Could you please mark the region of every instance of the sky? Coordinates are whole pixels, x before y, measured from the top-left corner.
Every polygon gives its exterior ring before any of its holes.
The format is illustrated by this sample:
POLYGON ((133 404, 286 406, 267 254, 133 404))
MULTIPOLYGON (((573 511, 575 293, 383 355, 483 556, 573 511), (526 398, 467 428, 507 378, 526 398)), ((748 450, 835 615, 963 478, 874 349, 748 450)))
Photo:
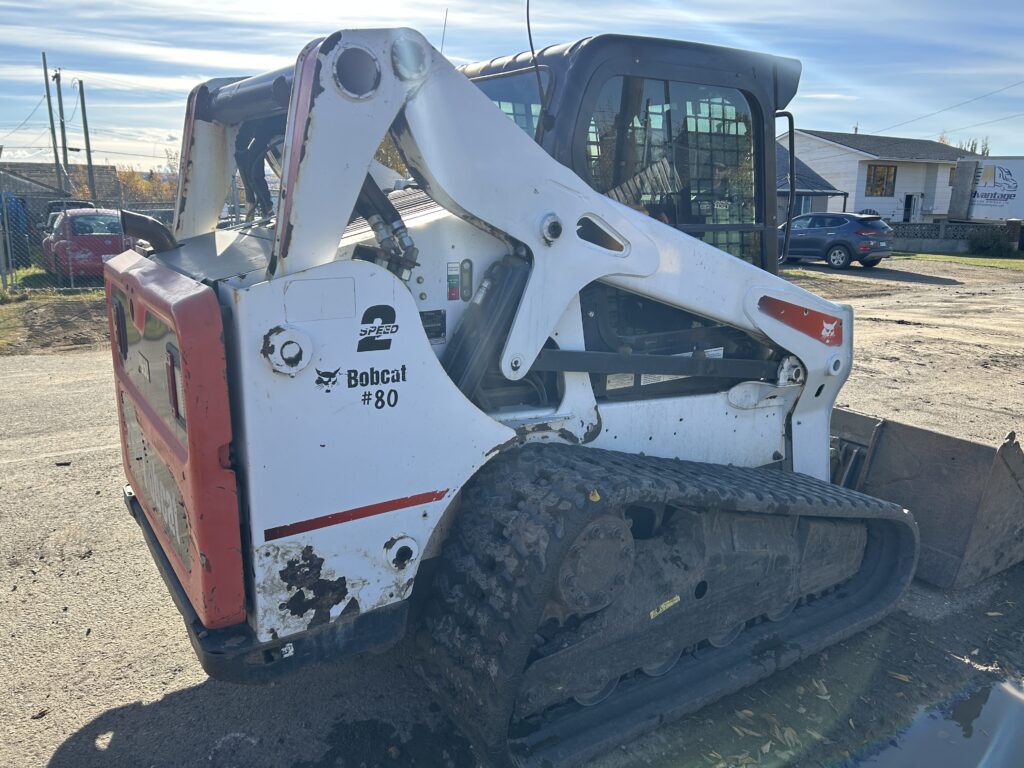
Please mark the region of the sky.
MULTIPOLYGON (((127 3, 38 0, 27 2, 0 0, 0 139, 3 160, 52 161, 40 55, 45 49, 50 69, 61 68, 69 147, 84 147, 76 80, 84 82, 94 161, 146 169, 166 165, 167 152, 178 152, 186 95, 193 86, 212 77, 254 74, 292 64, 305 42, 341 28, 409 26, 418 29, 437 47, 456 64, 527 50, 524 0, 375 0, 369 3, 249 0, 133 0, 127 3)), ((992 0, 972 5, 960 0, 862 0, 857 3, 756 0, 585 0, 532 0, 533 39, 538 48, 604 32, 660 36, 747 49, 798 58, 804 67, 799 92, 791 106, 798 128, 875 133, 916 138, 937 138, 943 131, 954 142, 988 136, 993 155, 1024 155, 1024 13, 1019 0, 992 0)), ((84 150, 71 153, 71 162, 85 162, 84 150)))

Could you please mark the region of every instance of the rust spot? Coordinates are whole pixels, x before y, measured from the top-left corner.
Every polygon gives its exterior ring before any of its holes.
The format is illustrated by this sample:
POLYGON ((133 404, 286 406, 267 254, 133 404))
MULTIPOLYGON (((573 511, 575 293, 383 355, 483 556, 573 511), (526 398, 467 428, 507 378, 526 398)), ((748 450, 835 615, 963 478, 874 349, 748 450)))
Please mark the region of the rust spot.
POLYGON ((562 428, 558 430, 558 435, 564 440, 574 445, 578 445, 580 441, 574 433, 567 429, 562 428))
POLYGON ((519 433, 520 429, 517 429, 514 437, 497 445, 485 452, 485 458, 489 458, 495 455, 499 454, 520 444, 522 437, 519 433))
POLYGON ((585 433, 582 439, 582 443, 585 444, 592 442, 600 436, 603 426, 603 421, 599 410, 595 407, 595 421, 590 428, 585 433))
POLYGON ((307 545, 302 551, 299 559, 289 559, 285 568, 279 570, 279 576, 288 588, 297 590, 287 601, 279 604, 280 610, 287 610, 294 616, 303 617, 308 611, 313 610, 313 616, 308 626, 313 627, 330 621, 330 609, 344 600, 348 594, 345 576, 330 581, 321 577, 324 559, 315 555, 312 546, 307 545))
MULTIPOLYGON (((291 239, 293 231, 293 224, 289 222, 285 231, 285 234, 280 251, 280 256, 282 259, 287 258, 290 246, 291 239)), ((276 254, 273 255, 274 262, 276 265, 276 254)))
POLYGON ((340 31, 336 31, 323 40, 320 46, 320 55, 325 56, 328 54, 341 42, 342 36, 340 31))
POLYGON ((273 336, 285 330, 279 325, 272 328, 264 335, 261 349, 261 353, 264 357, 268 357, 275 352, 276 347, 272 340, 273 336))

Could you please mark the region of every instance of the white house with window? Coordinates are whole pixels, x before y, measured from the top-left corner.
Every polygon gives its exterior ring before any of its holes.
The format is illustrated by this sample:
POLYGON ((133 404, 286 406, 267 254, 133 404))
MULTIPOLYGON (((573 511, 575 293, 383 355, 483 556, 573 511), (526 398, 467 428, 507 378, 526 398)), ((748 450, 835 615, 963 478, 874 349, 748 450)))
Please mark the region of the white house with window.
POLYGON ((845 211, 875 213, 892 222, 932 222, 946 218, 954 180, 957 159, 974 156, 969 152, 934 141, 863 134, 798 129, 795 133, 795 145, 798 157, 816 173, 827 179, 848 197, 829 197, 828 211, 845 211))

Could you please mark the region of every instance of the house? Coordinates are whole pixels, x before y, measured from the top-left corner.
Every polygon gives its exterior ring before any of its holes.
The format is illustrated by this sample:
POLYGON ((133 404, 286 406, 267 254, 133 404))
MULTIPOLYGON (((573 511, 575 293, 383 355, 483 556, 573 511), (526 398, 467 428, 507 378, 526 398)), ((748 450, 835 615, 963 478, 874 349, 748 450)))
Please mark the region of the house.
MULTIPOLYGON (((935 141, 864 134, 798 129, 795 133, 796 153, 804 163, 848 195, 847 210, 859 213, 875 213, 890 221, 903 222, 931 222, 946 219, 958 159, 975 156, 970 152, 935 141)), ((843 200, 832 196, 828 204, 828 211, 841 211, 843 200)))
MULTIPOLYGON (((828 202, 831 197, 842 197, 843 210, 845 210, 846 193, 835 188, 832 184, 815 172, 797 157, 795 161, 795 200, 793 210, 794 216, 804 213, 828 210, 828 202)), ((790 155, 787 148, 780 143, 776 143, 776 171, 778 215, 776 220, 781 223, 787 221, 790 189, 789 173, 790 155)))

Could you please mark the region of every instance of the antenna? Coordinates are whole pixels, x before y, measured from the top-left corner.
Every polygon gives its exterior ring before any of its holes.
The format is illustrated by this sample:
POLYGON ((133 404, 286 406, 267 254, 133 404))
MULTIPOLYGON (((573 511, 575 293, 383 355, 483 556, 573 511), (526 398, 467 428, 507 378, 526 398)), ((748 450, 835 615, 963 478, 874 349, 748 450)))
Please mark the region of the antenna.
POLYGON ((446 8, 445 13, 443 26, 442 33, 442 38, 440 48, 440 53, 443 54, 444 47, 448 14, 448 8, 446 8))
POLYGON ((540 131, 543 127, 544 109, 545 96, 535 49, 532 34, 530 11, 530 0, 526 0, 526 19, 528 36, 534 69, 536 76, 539 96, 538 127, 535 138, 539 141, 540 131))

